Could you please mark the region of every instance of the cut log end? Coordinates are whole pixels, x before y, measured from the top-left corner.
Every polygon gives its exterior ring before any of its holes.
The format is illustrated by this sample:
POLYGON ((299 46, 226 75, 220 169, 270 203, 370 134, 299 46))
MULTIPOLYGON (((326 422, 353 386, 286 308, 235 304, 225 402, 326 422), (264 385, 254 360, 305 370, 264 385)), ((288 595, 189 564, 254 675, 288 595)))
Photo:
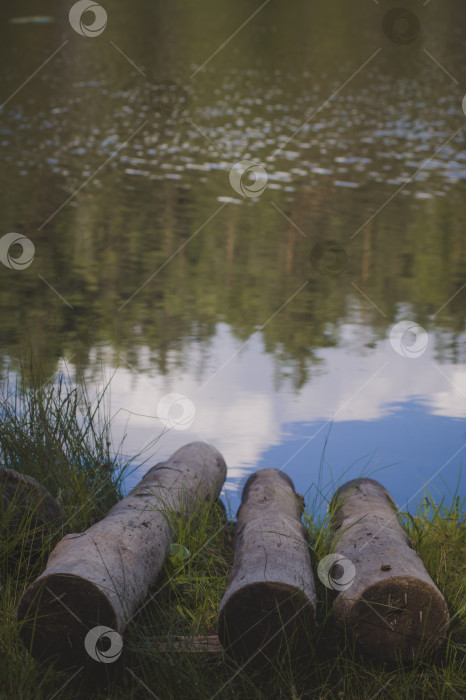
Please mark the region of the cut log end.
POLYGON ((241 589, 228 599, 227 612, 221 607, 218 620, 218 636, 225 650, 240 662, 245 662, 253 657, 266 658, 273 656, 287 648, 306 650, 315 626, 315 614, 312 600, 302 591, 297 590, 295 586, 288 586, 281 582, 258 582, 241 589))
POLYGON ((376 583, 365 590, 363 599, 352 602, 346 611, 347 601, 343 595, 337 599, 334 608, 336 619, 342 618, 347 630, 359 643, 367 653, 380 659, 396 660, 400 657, 405 661, 411 661, 419 654, 423 655, 434 651, 442 644, 449 626, 449 613, 443 596, 426 582, 415 578, 399 577, 376 583))
POLYGON ((28 588, 20 602, 17 613, 17 619, 21 622, 20 637, 35 658, 53 664, 59 669, 71 668, 91 659, 85 647, 85 639, 88 632, 96 626, 106 626, 118 631, 114 610, 101 590, 91 582, 78 576, 62 574, 52 574, 38 580, 28 588))

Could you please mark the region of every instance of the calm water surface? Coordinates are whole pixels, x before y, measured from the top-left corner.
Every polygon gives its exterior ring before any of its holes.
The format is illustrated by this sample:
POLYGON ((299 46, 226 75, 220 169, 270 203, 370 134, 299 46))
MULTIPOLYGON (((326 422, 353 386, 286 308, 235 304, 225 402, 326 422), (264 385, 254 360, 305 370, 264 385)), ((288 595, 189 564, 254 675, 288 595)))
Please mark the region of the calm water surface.
POLYGON ((403 3, 409 13, 381 27, 391 4, 294 2, 249 2, 103 2, 108 24, 99 36, 83 37, 71 27, 63 3, 44 1, 39 12, 52 19, 39 23, 22 19, 38 13, 33 1, 3 3, 0 10, 1 54, 0 117, 2 235, 16 231, 33 241, 36 258, 22 270, 0 265, 1 360, 3 374, 18 372, 24 358, 32 355, 36 371, 52 377, 64 368, 96 389, 110 379, 115 445, 126 434, 125 451, 132 455, 155 439, 154 460, 162 459, 189 440, 204 439, 218 446, 229 464, 228 494, 234 510, 238 504, 238 489, 253 468, 268 466, 286 469, 302 493, 317 483, 325 500, 339 480, 369 473, 382 481, 402 508, 420 503, 425 483, 435 496, 455 491, 466 446, 465 302, 466 298, 466 190, 464 29, 466 10, 461 2, 403 3), (235 191, 229 176, 233 165, 244 160, 261 165, 265 190, 257 196, 247 195, 263 181, 244 176, 235 191))

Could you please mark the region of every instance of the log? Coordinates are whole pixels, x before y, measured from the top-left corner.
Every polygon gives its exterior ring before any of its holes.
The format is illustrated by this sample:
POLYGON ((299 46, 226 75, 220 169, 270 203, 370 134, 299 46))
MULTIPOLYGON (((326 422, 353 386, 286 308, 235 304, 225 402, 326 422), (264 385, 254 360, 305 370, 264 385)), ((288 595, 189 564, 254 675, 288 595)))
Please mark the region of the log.
POLYGON ((333 604, 335 619, 368 654, 384 660, 395 660, 400 657, 406 661, 430 652, 439 647, 445 637, 450 621, 447 605, 444 598, 430 577, 421 559, 414 549, 397 516, 395 504, 386 489, 376 481, 366 478, 349 481, 336 492, 330 504, 333 537, 331 547, 333 552, 339 556, 334 572, 330 571, 330 586, 340 591, 333 604), (346 575, 346 583, 339 587, 338 580, 344 581, 346 575))
POLYGON ((0 467, 0 512, 2 525, 12 532, 23 532, 26 526, 30 532, 35 528, 47 528, 60 525, 64 520, 64 514, 60 505, 42 485, 35 478, 20 473, 15 470, 0 467))
POLYGON ((293 483, 285 473, 271 468, 258 471, 250 476, 243 490, 242 501, 237 516, 234 562, 226 591, 219 606, 218 623, 219 638, 226 651, 241 663, 256 657, 258 663, 286 648, 306 648, 315 626, 316 595, 309 550, 301 517, 304 503, 302 496, 296 494, 293 483))
POLYGON ((216 500, 226 477, 226 464, 221 454, 213 447, 201 442, 193 442, 179 449, 168 460, 151 468, 128 496, 115 505, 103 519, 82 533, 67 535, 52 551, 45 570, 26 590, 19 603, 17 617, 22 624, 20 636, 34 657, 54 663, 57 668, 69 668, 81 664, 86 658, 84 640, 89 630, 96 626, 107 626, 121 634, 141 603, 159 574, 173 538, 173 517, 193 515, 206 500, 216 500))

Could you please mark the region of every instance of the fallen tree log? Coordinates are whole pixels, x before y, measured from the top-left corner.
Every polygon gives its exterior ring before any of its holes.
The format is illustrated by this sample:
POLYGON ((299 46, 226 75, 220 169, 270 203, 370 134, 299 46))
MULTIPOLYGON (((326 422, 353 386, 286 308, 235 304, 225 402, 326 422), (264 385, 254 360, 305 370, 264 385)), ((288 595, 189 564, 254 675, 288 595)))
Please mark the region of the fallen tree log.
POLYGON ((296 494, 291 479, 284 473, 275 469, 263 469, 251 475, 245 485, 237 518, 234 563, 226 592, 219 606, 218 623, 218 635, 225 650, 240 661, 273 655, 285 647, 305 648, 315 626, 316 594, 308 547, 301 519, 304 498, 296 494))
POLYGON ((161 570, 173 538, 173 519, 194 514, 205 501, 216 499, 226 478, 226 464, 221 454, 214 448, 202 442, 193 442, 177 450, 171 458, 151 468, 129 495, 114 506, 105 518, 82 533, 68 535, 53 549, 43 574, 30 585, 23 595, 18 606, 17 619, 23 623, 19 634, 34 657, 52 662, 61 668, 79 665, 86 657, 84 640, 89 630, 97 626, 107 626, 121 634, 139 606, 145 600, 150 585, 154 582, 161 570))
POLYGON ((24 534, 26 528, 30 530, 36 528, 48 527, 53 525, 58 526, 63 522, 64 516, 61 506, 39 482, 32 477, 7 468, 0 467, 0 517, 2 525, 11 531, 18 531, 24 534))
POLYGON ((383 486, 372 479, 356 479, 345 484, 335 493, 330 506, 332 512, 331 525, 334 532, 331 549, 339 558, 328 572, 329 587, 340 590, 333 607, 336 620, 369 654, 384 660, 394 660, 400 655, 405 661, 437 649, 445 637, 449 624, 449 612, 444 598, 432 580, 402 527, 397 516, 395 504, 383 486))

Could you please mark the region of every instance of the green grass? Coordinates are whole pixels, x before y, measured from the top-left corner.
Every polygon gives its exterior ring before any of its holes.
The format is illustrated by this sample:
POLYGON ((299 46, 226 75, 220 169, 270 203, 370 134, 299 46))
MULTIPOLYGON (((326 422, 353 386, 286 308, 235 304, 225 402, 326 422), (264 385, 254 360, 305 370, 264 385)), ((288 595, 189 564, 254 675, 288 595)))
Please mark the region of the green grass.
MULTIPOLYGON (((196 513, 189 518, 166 512, 174 531, 173 540, 190 551, 186 559, 174 556, 167 560, 146 604, 132 620, 124 636, 124 651, 116 664, 94 664, 92 672, 58 672, 33 660, 19 640, 15 611, 22 592, 43 569, 49 554, 64 534, 83 530, 101 517, 122 496, 122 481, 132 464, 110 450, 110 422, 105 416, 103 397, 91 400, 83 389, 75 390, 63 379, 54 386, 29 387, 13 386, 1 403, 0 462, 39 479, 61 503, 67 520, 66 525, 51 532, 39 529, 31 539, 32 519, 25 519, 20 529, 13 533, 0 521, 0 700, 39 700, 51 698, 135 699, 157 697, 161 700, 185 698, 195 700, 221 699, 378 698, 398 700, 466 697, 466 530, 465 505, 456 494, 435 504, 430 493, 415 513, 401 515, 403 523, 436 584, 445 595, 453 621, 445 645, 432 657, 409 665, 381 663, 366 658, 335 630, 332 615, 333 594, 316 579, 318 598, 318 631, 309 634, 310 649, 303 658, 292 658, 284 648, 280 658, 264 670, 252 663, 241 668, 223 656, 175 650, 176 638, 207 635, 215 632, 218 605, 224 592, 233 560, 234 524, 220 505, 200 505, 196 513)), ((303 521, 307 529, 314 572, 320 558, 329 552, 329 514, 321 507, 329 494, 312 487, 303 521)))

